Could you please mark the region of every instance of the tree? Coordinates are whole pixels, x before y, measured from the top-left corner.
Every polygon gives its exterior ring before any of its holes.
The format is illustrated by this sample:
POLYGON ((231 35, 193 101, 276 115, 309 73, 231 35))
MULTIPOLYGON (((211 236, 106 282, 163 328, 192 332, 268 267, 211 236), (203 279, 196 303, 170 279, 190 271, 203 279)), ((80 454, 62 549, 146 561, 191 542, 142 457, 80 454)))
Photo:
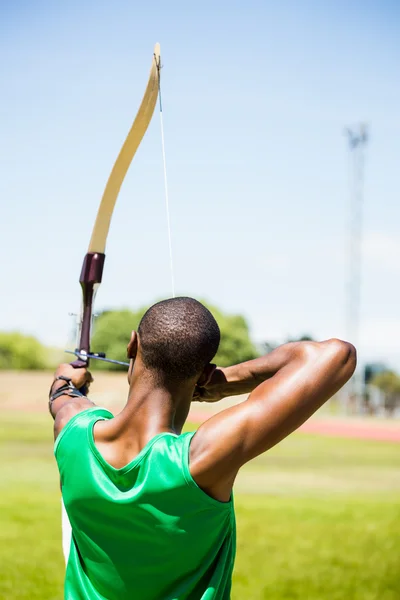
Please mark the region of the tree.
POLYGON ((34 370, 46 368, 47 364, 47 358, 45 349, 35 337, 23 335, 17 332, 0 332, 0 369, 5 370, 9 370, 30 369, 34 370))
MULTIPOLYGON (((126 362, 126 348, 129 341, 130 332, 137 329, 140 321, 147 309, 142 308, 136 311, 126 310, 108 310, 101 313, 96 321, 91 345, 93 352, 105 352, 108 357, 126 362)), ((229 315, 214 307, 203 302, 209 309, 217 320, 221 330, 221 342, 219 350, 214 360, 220 366, 226 366, 257 357, 257 351, 250 338, 248 324, 242 315, 229 315)), ((124 367, 93 361, 92 365, 96 364, 96 368, 114 370, 123 370, 124 367)))
MULTIPOLYGON (((105 352, 108 358, 110 358, 121 361, 127 361, 127 347, 130 337, 130 331, 137 330, 140 321, 146 310, 144 308, 134 312, 128 309, 118 310, 107 310, 100 313, 95 322, 94 331, 91 343, 91 349, 95 352, 105 352)), ((97 361, 92 361, 91 367, 108 370, 124 370, 125 367, 97 361)))
POLYGON ((310 341, 314 341, 314 338, 308 334, 304 334, 298 337, 290 338, 289 338, 286 343, 295 342, 310 341))
POLYGON ((248 324, 243 316, 239 315, 230 315, 225 313, 213 306, 203 302, 214 316, 218 323, 221 331, 221 341, 219 349, 214 361, 218 365, 223 367, 249 360, 258 356, 258 353, 250 337, 248 324))
POLYGON ((400 405, 400 377, 394 371, 388 370, 375 375, 370 383, 382 391, 384 395, 384 407, 389 416, 392 416, 398 405, 400 405))
MULTIPOLYGON (((261 344, 261 346, 262 350, 266 353, 272 352, 274 350, 279 346, 282 344, 275 342, 277 341, 266 341, 261 344)), ((284 342, 282 343, 287 343, 303 341, 314 341, 313 337, 307 334, 304 334, 298 337, 290 337, 284 342)))

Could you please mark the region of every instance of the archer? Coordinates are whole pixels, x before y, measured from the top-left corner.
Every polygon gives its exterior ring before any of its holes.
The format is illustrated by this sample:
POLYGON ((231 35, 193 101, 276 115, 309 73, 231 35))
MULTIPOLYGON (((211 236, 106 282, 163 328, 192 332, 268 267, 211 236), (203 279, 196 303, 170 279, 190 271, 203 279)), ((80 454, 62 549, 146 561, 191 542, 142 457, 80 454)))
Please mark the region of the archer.
POLYGON ((85 368, 60 365, 51 389, 50 410, 54 418, 55 454, 61 478, 63 498, 72 527, 72 537, 65 581, 65 599, 70 600, 229 600, 235 553, 235 523, 232 490, 239 469, 250 460, 267 451, 301 425, 351 377, 356 365, 356 351, 351 344, 335 339, 319 343, 303 342, 287 344, 260 358, 226 368, 219 368, 210 363, 218 350, 220 331, 215 319, 203 305, 191 298, 175 298, 157 303, 144 315, 137 332, 133 332, 128 347, 130 363, 128 400, 122 412, 114 417, 108 410, 96 406, 77 389, 93 380, 85 368), (248 399, 211 417, 195 432, 181 434, 193 400, 212 402, 237 394, 250 394, 248 399))

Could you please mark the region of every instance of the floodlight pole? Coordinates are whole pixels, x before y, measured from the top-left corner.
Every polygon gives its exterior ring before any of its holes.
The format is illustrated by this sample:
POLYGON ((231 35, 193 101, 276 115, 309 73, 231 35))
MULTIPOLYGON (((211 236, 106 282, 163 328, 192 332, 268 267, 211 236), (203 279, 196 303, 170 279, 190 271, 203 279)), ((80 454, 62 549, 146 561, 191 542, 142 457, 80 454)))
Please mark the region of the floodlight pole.
MULTIPOLYGON (((351 169, 350 174, 350 212, 349 235, 349 266, 347 286, 346 321, 346 329, 347 339, 358 348, 359 344, 362 267, 362 245, 363 223, 365 149, 368 141, 368 133, 366 125, 360 124, 357 128, 346 130, 349 144, 351 169)), ((350 381, 347 387, 347 409, 354 405, 360 397, 362 392, 362 382, 360 376, 360 371, 357 371, 350 381)))

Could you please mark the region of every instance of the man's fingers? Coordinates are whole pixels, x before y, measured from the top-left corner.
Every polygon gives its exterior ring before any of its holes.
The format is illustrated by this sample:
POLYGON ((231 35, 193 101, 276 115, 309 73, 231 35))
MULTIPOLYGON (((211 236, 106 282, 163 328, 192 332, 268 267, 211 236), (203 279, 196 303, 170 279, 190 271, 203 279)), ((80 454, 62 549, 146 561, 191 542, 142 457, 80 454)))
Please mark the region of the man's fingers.
POLYGON ((89 389, 90 385, 93 381, 93 377, 90 371, 87 370, 87 363, 80 361, 75 361, 71 364, 66 364, 66 363, 59 365, 55 373, 55 377, 63 376, 69 378, 74 386, 79 389, 84 388, 89 389))
POLYGON ((86 371, 84 375, 84 381, 83 386, 78 386, 81 387, 85 387, 86 391, 86 395, 88 394, 90 387, 91 384, 94 380, 92 375, 91 372, 87 371, 86 371))
POLYGON ((205 394, 205 389, 198 385, 196 385, 193 396, 192 400, 195 401, 203 401, 203 397, 205 394))

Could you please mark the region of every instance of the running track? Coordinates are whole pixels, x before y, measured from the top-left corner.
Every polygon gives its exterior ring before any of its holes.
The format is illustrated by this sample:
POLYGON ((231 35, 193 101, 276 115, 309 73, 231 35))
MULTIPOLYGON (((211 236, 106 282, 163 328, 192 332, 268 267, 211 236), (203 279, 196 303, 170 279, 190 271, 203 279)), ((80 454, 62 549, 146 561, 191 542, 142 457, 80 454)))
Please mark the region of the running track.
MULTIPOLYGON (((299 432, 312 433, 329 436, 359 439, 383 441, 400 443, 400 422, 394 422, 391 423, 375 421, 360 421, 348 419, 338 419, 334 418, 330 419, 315 418, 309 420, 299 428, 299 432)), ((189 420, 195 423, 201 423, 208 419, 212 415, 205 412, 206 411, 190 411, 189 420)))

